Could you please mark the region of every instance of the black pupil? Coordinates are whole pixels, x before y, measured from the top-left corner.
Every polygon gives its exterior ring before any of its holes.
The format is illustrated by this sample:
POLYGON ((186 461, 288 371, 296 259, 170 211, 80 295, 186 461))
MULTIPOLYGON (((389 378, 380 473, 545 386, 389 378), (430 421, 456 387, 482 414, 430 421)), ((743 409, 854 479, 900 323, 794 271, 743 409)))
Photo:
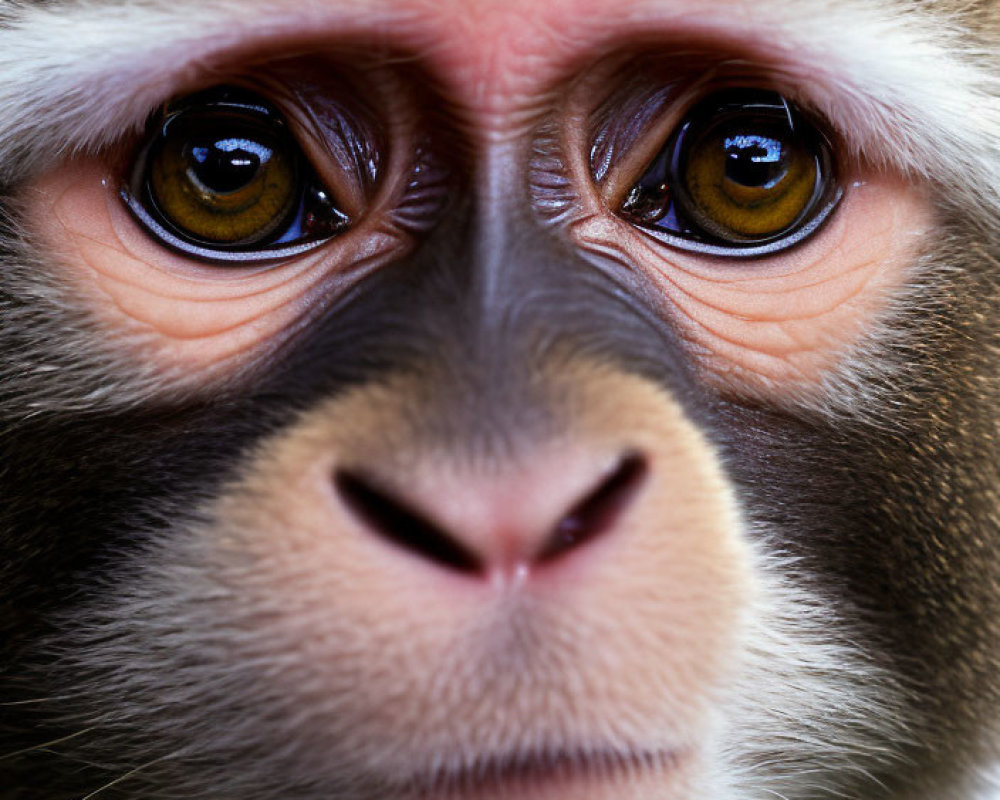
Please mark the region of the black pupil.
POLYGON ((725 173, 727 179, 736 184, 748 187, 770 188, 777 184, 787 173, 790 159, 787 145, 782 140, 774 136, 752 133, 736 133, 723 137, 726 158, 725 173))
POLYGON ((274 153, 273 148, 259 141, 243 137, 227 137, 193 142, 187 146, 185 155, 189 173, 202 186, 209 191, 221 194, 231 193, 244 188, 253 182, 262 166, 270 160, 274 153))

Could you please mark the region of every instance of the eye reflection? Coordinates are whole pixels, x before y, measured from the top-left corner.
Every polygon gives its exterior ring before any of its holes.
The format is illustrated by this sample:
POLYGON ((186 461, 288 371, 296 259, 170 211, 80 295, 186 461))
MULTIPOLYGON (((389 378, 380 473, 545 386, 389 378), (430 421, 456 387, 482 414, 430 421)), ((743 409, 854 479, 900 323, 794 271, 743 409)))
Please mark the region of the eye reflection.
POLYGON ((678 247, 726 255, 740 255, 772 252, 794 244, 816 229, 833 209, 841 193, 835 181, 831 149, 822 134, 789 102, 776 93, 752 89, 730 89, 711 95, 693 107, 625 199, 620 214, 629 221, 666 235, 678 247))
POLYGON ((222 193, 233 192, 244 187, 251 182, 262 165, 267 163, 273 155, 273 150, 258 142, 243 138, 225 138, 205 146, 191 146, 190 155, 193 164, 188 173, 204 190, 222 193))
POLYGON ((725 173, 727 181, 746 186, 758 186, 762 188, 772 188, 787 172, 783 156, 784 150, 782 142, 774 138, 758 135, 737 135, 724 138, 724 146, 726 157, 725 173))
POLYGON ((320 243, 345 229, 350 222, 316 175, 276 109, 254 93, 241 88, 221 87, 195 95, 166 109, 135 165, 133 184, 123 194, 125 202, 150 233, 169 246, 205 260, 246 261, 289 254, 287 248, 299 249, 320 243))

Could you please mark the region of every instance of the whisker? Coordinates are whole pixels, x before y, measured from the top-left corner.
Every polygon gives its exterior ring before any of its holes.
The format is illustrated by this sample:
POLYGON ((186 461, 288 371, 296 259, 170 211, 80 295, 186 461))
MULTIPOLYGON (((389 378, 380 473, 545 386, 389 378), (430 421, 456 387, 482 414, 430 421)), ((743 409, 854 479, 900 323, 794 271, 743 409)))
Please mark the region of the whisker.
POLYGON ((95 728, 87 728, 71 734, 43 743, 8 753, 4 755, 0 756, 0 761, 14 758, 26 754, 43 750, 52 747, 79 737, 91 732, 95 728))
POLYGON ((94 791, 80 798, 80 800, 92 800, 105 791, 121 784, 133 777, 142 771, 154 765, 171 757, 173 754, 161 756, 132 769, 103 785, 94 791))
POLYGON ((0 702, 0 708, 9 708, 53 702, 62 701, 70 698, 67 696, 56 696, 52 697, 45 697, 16 701, 0 702))

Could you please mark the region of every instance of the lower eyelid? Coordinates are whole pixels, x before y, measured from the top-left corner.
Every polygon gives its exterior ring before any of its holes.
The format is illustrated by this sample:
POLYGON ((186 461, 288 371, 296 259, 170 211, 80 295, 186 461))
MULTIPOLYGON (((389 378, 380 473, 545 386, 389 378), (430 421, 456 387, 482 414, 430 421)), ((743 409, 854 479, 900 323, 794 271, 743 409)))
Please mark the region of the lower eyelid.
POLYGON ((809 240, 786 252, 769 257, 711 259, 669 249, 621 221, 599 215, 580 222, 574 232, 583 247, 615 251, 615 258, 646 277, 662 301, 662 312, 689 342, 707 382, 727 392, 818 391, 824 375, 872 329, 893 292, 904 284, 934 217, 927 190, 900 179, 876 177, 849 190, 835 216, 809 240))
POLYGON ((81 159, 41 178, 23 194, 23 207, 29 229, 40 238, 41 251, 50 253, 57 279, 76 287, 88 301, 102 334, 138 348, 137 358, 200 389, 211 390, 205 374, 218 372, 220 376, 272 349, 300 326, 302 320, 326 305, 325 299, 341 292, 390 257, 396 256, 404 245, 400 233, 375 230, 353 233, 288 262, 246 269, 195 264, 150 240, 119 201, 117 189, 98 160, 81 159))
POLYGON ((51 208, 53 216, 80 247, 95 247, 106 251, 95 260, 101 264, 100 273, 122 284, 138 288, 166 299, 204 301, 245 299, 276 292, 302 279, 318 261, 313 255, 290 264, 245 269, 199 265, 182 256, 168 252, 148 238, 118 201, 109 181, 102 181, 99 189, 91 175, 81 175, 80 180, 63 192, 51 208), (128 259, 128 266, 109 258, 128 259))

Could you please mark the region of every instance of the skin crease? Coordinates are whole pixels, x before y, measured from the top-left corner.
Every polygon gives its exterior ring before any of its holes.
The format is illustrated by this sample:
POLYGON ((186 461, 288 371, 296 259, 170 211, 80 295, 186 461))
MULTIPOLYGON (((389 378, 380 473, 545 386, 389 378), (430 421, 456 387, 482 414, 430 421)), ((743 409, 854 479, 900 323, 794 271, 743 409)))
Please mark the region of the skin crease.
POLYGON ((618 219, 592 215, 578 222, 575 233, 583 243, 602 251, 617 250, 624 261, 641 265, 653 278, 665 302, 664 313, 673 317, 696 349, 707 380, 722 389, 736 387, 761 394, 813 388, 878 314, 882 300, 903 281, 929 225, 928 203, 922 192, 898 180, 879 178, 850 188, 834 217, 819 233, 792 250, 743 265, 725 258, 710 258, 679 252, 635 231, 618 219))
POLYGON ((30 194, 28 215, 41 221, 42 235, 67 249, 62 262, 76 268, 71 278, 86 293, 109 328, 144 340, 143 348, 161 363, 165 374, 179 369, 202 378, 254 362, 262 349, 272 346, 323 309, 330 296, 340 293, 381 264, 407 250, 405 238, 391 227, 354 231, 320 252, 311 252, 275 267, 238 271, 203 265, 173 254, 151 240, 123 208, 114 189, 118 185, 99 164, 87 163, 58 172, 38 182, 30 194), (333 270, 330 265, 350 265, 333 270))
MULTIPOLYGON (((914 423, 913 447, 927 447, 926 464, 909 464, 911 442, 811 416, 796 406, 875 332, 937 225, 930 188, 883 164, 852 157, 857 141, 836 151, 845 197, 822 229, 792 249, 752 260, 708 257, 670 247, 621 220, 589 167, 591 107, 569 102, 575 80, 614 51, 642 43, 743 56, 801 101, 824 92, 822 69, 745 31, 761 24, 760 4, 743 0, 387 0, 280 3, 266 4, 283 24, 219 43, 182 42, 163 66, 164 99, 263 69, 288 53, 311 64, 351 62, 344 40, 356 35, 406 81, 411 64, 435 83, 414 122, 462 146, 448 165, 473 166, 451 184, 459 201, 416 233, 393 218, 414 171, 390 162, 369 206, 357 191, 358 222, 348 232, 289 262, 235 270, 199 264, 156 243, 121 204, 123 148, 75 153, 18 188, 17 207, 56 276, 74 288, 102 337, 160 373, 149 396, 127 411, 12 422, 0 453, 25 471, 0 484, 0 509, 40 585, 49 581, 46 546, 85 553, 51 581, 55 637, 9 662, 61 703, 8 724, 38 776, 23 800, 45 800, 46 739, 55 742, 63 797, 351 800, 750 800, 831 795, 872 799, 926 753, 904 749, 910 721, 924 722, 895 680, 913 651, 881 638, 874 617, 905 637, 910 602, 932 614, 938 588, 908 587, 925 574, 908 516, 927 507, 919 480, 951 454, 914 423), (358 517, 336 480, 339 470, 353 471, 481 557, 482 570, 457 574, 358 517), (549 564, 538 557, 561 522, 632 451, 643 457, 644 478, 608 530, 549 564), (558 222, 545 223, 526 185, 535 145, 552 128, 552 172, 573 187, 558 222), (44 459, 75 436, 67 466, 44 459)), ((984 494, 975 485, 946 505, 961 512, 984 494)), ((314 137, 306 152, 320 160, 325 145, 314 137)), ((395 151, 418 150, 403 131, 395 151)), ((240 9, 249 26, 268 18, 240 9)), ((44 690, 19 689, 29 704, 44 690)))
MULTIPOLYGON (((840 207, 820 232, 791 250, 750 262, 702 256, 664 247, 615 216, 594 191, 581 191, 571 228, 581 247, 613 254, 651 283, 662 298, 664 315, 672 320, 695 354, 705 381, 723 390, 774 397, 813 391, 877 318, 887 292, 902 284, 931 217, 926 193, 897 177, 852 164, 840 207)), ((28 192, 29 217, 40 226, 43 239, 57 250, 73 242, 66 264, 112 334, 133 333, 144 359, 154 358, 165 375, 186 376, 209 388, 212 375, 224 379, 252 364, 360 278, 406 250, 406 238, 372 208, 355 231, 275 269, 252 269, 249 274, 221 277, 157 246, 120 205, 116 182, 98 160, 84 159, 40 178, 28 192)), ((429 61, 448 80, 443 90, 456 100, 470 137, 486 152, 481 182, 488 197, 492 171, 504 172, 505 148, 548 101, 549 84, 568 60, 581 57, 609 9, 600 3, 459 3, 422 6, 408 36, 430 46, 429 61), (572 21, 571 36, 556 23, 568 15, 572 21)), ((575 114, 570 114, 569 167, 579 187, 594 186, 585 163, 587 144, 578 137, 575 114)), ((698 11, 701 32, 705 4, 667 4, 664 16, 683 30, 686 10, 698 11)), ((622 36, 638 23, 627 15, 615 22, 622 36)), ((408 4, 398 3, 392 12, 403 14, 408 4)), ((713 32, 724 41, 727 30, 713 32)))

